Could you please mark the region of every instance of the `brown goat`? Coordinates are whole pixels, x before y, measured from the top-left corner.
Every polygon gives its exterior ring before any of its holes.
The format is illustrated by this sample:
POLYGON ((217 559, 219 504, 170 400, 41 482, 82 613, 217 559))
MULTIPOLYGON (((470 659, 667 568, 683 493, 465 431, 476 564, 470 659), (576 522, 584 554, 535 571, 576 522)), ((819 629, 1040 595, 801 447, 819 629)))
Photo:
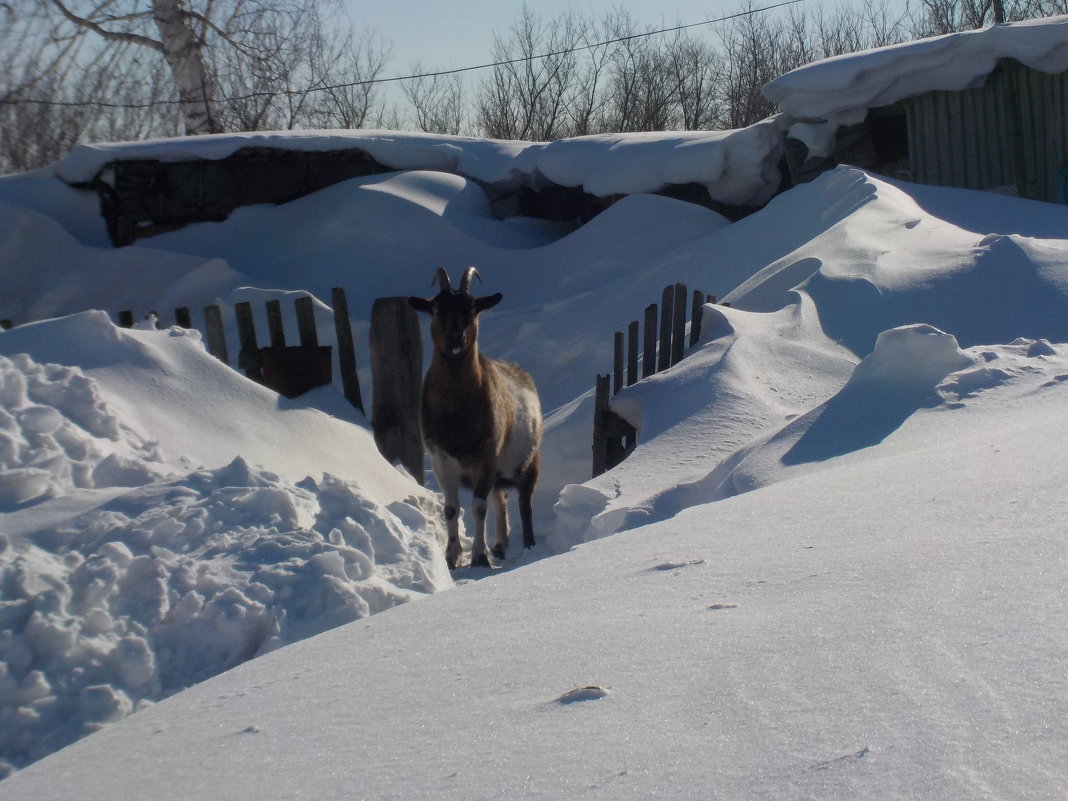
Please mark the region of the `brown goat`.
POLYGON ((423 441, 430 455, 433 471, 444 495, 448 542, 445 555, 450 569, 457 567, 461 551, 458 532, 459 486, 472 488, 474 525, 471 566, 489 566, 485 534, 488 497, 493 503, 496 522, 496 536, 492 551, 497 559, 503 558, 508 548, 507 488, 518 487, 524 547, 533 547, 532 494, 538 477, 542 419, 539 399, 532 378, 514 363, 489 359, 478 352, 478 314, 496 305, 502 298, 501 293, 475 298, 469 288, 474 277, 480 277, 474 267, 468 267, 457 290, 453 290, 446 271, 439 268, 435 276, 441 291, 432 298, 409 297, 413 309, 430 314, 433 355, 422 389, 421 422, 423 441))

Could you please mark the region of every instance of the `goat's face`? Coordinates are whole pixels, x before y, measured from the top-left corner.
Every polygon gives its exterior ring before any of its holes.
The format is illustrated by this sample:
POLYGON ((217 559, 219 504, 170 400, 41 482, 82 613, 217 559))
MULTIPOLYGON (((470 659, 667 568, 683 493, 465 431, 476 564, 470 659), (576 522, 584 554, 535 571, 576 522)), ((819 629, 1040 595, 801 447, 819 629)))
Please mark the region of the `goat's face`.
POLYGON ((439 270, 436 280, 440 280, 442 287, 440 292, 432 298, 409 297, 412 307, 431 316, 431 333, 435 349, 448 360, 459 360, 471 353, 477 340, 479 314, 497 304, 503 298, 500 293, 482 297, 474 297, 469 290, 471 279, 478 274, 473 268, 468 268, 459 290, 452 290, 445 270, 439 270))

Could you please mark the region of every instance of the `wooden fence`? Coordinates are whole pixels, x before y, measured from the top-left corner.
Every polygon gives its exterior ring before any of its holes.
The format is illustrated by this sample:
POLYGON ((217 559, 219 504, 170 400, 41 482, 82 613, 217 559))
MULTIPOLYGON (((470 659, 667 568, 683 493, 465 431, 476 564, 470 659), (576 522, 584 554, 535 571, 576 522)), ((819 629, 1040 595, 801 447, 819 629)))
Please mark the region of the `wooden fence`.
POLYGON ((701 308, 706 303, 716 303, 714 297, 695 289, 690 295, 685 284, 678 283, 664 287, 659 306, 655 302, 646 307, 644 314, 644 335, 640 336, 639 321, 632 321, 625 330, 614 333, 613 373, 606 375, 597 375, 593 433, 593 465, 592 476, 596 477, 622 462, 636 447, 636 429, 611 409, 610 398, 626 386, 631 386, 639 380, 639 348, 641 352, 641 380, 679 363, 684 356, 687 343, 687 305, 689 305, 689 347, 699 342, 701 332, 701 308))
MULTIPOLYGON (((370 356, 373 389, 371 423, 378 449, 390 463, 400 463, 421 484, 424 480, 424 459, 419 427, 419 408, 422 377, 422 333, 417 316, 405 297, 376 299, 371 311, 370 356)), ((240 346, 236 366, 247 377, 287 397, 295 397, 314 388, 332 383, 332 347, 319 345, 312 297, 304 296, 294 302, 300 345, 286 345, 281 302, 274 300, 265 302, 269 345, 260 346, 251 304, 244 301, 233 306, 240 346)), ((348 303, 343 288, 332 289, 333 316, 343 394, 354 407, 365 413, 356 366, 356 350, 350 323, 348 303)), ((214 304, 203 308, 205 342, 208 352, 231 367, 221 308, 214 304)), ((183 307, 174 310, 174 324, 192 329, 190 309, 183 307)), ((118 325, 132 328, 135 316, 129 310, 118 313, 118 325)))

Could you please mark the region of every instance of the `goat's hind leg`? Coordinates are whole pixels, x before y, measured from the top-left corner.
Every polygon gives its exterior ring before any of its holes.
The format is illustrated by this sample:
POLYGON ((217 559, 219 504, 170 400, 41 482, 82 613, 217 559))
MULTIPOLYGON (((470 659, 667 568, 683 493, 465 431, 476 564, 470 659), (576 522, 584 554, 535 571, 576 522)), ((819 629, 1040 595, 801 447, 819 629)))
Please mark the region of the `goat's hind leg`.
POLYGON ((518 484, 519 500, 519 507, 521 519, 523 538, 523 548, 531 548, 535 545, 532 520, 532 498, 535 485, 539 476, 540 464, 540 457, 536 454, 531 463, 524 472, 518 484))
POLYGON ((504 559, 507 552, 509 530, 507 500, 507 490, 503 488, 496 488, 490 496, 493 504, 496 529, 495 543, 492 549, 493 556, 497 559, 504 559))

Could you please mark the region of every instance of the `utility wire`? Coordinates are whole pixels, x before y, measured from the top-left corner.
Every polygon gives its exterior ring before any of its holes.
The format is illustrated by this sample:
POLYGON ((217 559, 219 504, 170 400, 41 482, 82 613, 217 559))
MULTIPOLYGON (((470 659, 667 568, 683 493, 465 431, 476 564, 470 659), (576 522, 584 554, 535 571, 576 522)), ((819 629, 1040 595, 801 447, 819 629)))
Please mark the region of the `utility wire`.
MULTIPOLYGON (((312 93, 445 76, 506 66, 529 61, 538 61, 634 40, 728 21, 769 11, 803 2, 805 0, 784 0, 771 5, 744 11, 700 22, 690 23, 615 38, 598 42, 532 56, 528 56, 445 70, 379 78, 374 78, 308 88, 299 91, 291 90, 255 92, 221 99, 216 102, 236 102, 278 95, 301 96, 312 93)), ((181 100, 160 100, 143 103, 112 103, 100 101, 62 101, 31 99, 0 98, 0 104, 33 104, 64 107, 93 106, 103 108, 126 109, 139 109, 182 104, 181 100)))

